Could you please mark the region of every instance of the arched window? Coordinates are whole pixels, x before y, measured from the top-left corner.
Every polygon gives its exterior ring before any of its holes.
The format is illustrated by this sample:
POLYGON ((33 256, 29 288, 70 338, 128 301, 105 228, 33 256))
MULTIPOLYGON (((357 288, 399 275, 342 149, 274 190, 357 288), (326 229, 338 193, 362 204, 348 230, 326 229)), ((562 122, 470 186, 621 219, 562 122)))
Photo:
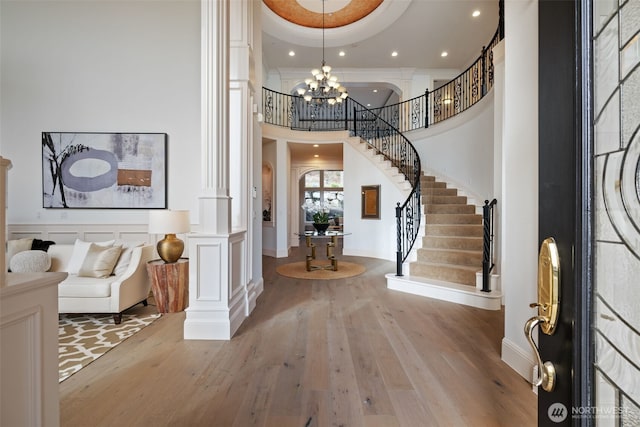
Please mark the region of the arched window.
POLYGON ((304 222, 309 223, 313 222, 313 214, 320 210, 328 211, 330 220, 332 220, 338 225, 339 221, 335 218, 343 218, 343 202, 344 198, 343 183, 343 170, 317 170, 306 173, 303 177, 303 207, 305 214, 304 222))

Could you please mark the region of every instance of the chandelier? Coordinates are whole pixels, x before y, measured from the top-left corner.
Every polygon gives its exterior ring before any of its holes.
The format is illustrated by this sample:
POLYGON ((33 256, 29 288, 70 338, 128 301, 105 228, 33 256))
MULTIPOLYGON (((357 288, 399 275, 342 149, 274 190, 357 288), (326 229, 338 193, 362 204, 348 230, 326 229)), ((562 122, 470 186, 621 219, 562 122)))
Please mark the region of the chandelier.
POLYGON ((314 100, 319 103, 327 102, 330 106, 338 103, 342 103, 348 96, 346 88, 340 85, 336 76, 330 73, 332 68, 325 63, 325 21, 324 4, 326 0, 322 0, 322 65, 320 69, 315 69, 311 70, 312 78, 305 79, 306 88, 299 88, 296 92, 308 102, 314 100))

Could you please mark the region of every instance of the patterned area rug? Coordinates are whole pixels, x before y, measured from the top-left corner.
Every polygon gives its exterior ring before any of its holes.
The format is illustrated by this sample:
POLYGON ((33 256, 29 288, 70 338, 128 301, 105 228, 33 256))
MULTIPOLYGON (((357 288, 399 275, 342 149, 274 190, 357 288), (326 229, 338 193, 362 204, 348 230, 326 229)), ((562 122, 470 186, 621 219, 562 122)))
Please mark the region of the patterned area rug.
POLYGON ((160 314, 137 315, 123 315, 121 324, 115 325, 111 315, 100 315, 60 314, 59 319, 59 382, 63 381, 113 348, 160 317, 160 314))

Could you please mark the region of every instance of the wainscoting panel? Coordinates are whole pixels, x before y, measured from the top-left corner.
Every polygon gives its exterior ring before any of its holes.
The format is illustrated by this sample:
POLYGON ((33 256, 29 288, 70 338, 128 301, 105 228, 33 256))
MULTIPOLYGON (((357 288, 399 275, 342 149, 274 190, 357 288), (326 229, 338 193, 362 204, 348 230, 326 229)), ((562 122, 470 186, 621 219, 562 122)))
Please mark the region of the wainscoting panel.
POLYGON ((35 238, 53 241, 59 244, 73 244, 77 238, 84 241, 96 242, 119 239, 119 240, 154 243, 157 241, 157 236, 147 234, 147 224, 33 224, 8 224, 8 239, 35 238))

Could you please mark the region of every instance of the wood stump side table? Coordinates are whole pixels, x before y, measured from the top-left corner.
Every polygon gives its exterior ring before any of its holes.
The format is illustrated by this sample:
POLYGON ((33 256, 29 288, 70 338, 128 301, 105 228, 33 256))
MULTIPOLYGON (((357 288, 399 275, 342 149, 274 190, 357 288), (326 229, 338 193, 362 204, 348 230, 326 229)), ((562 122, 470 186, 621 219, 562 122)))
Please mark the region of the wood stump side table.
POLYGON ((188 303, 188 290, 189 262, 188 258, 180 258, 176 263, 166 263, 162 260, 152 260, 147 263, 147 269, 151 283, 152 290, 156 304, 159 313, 165 313, 178 312, 184 310, 188 303))

